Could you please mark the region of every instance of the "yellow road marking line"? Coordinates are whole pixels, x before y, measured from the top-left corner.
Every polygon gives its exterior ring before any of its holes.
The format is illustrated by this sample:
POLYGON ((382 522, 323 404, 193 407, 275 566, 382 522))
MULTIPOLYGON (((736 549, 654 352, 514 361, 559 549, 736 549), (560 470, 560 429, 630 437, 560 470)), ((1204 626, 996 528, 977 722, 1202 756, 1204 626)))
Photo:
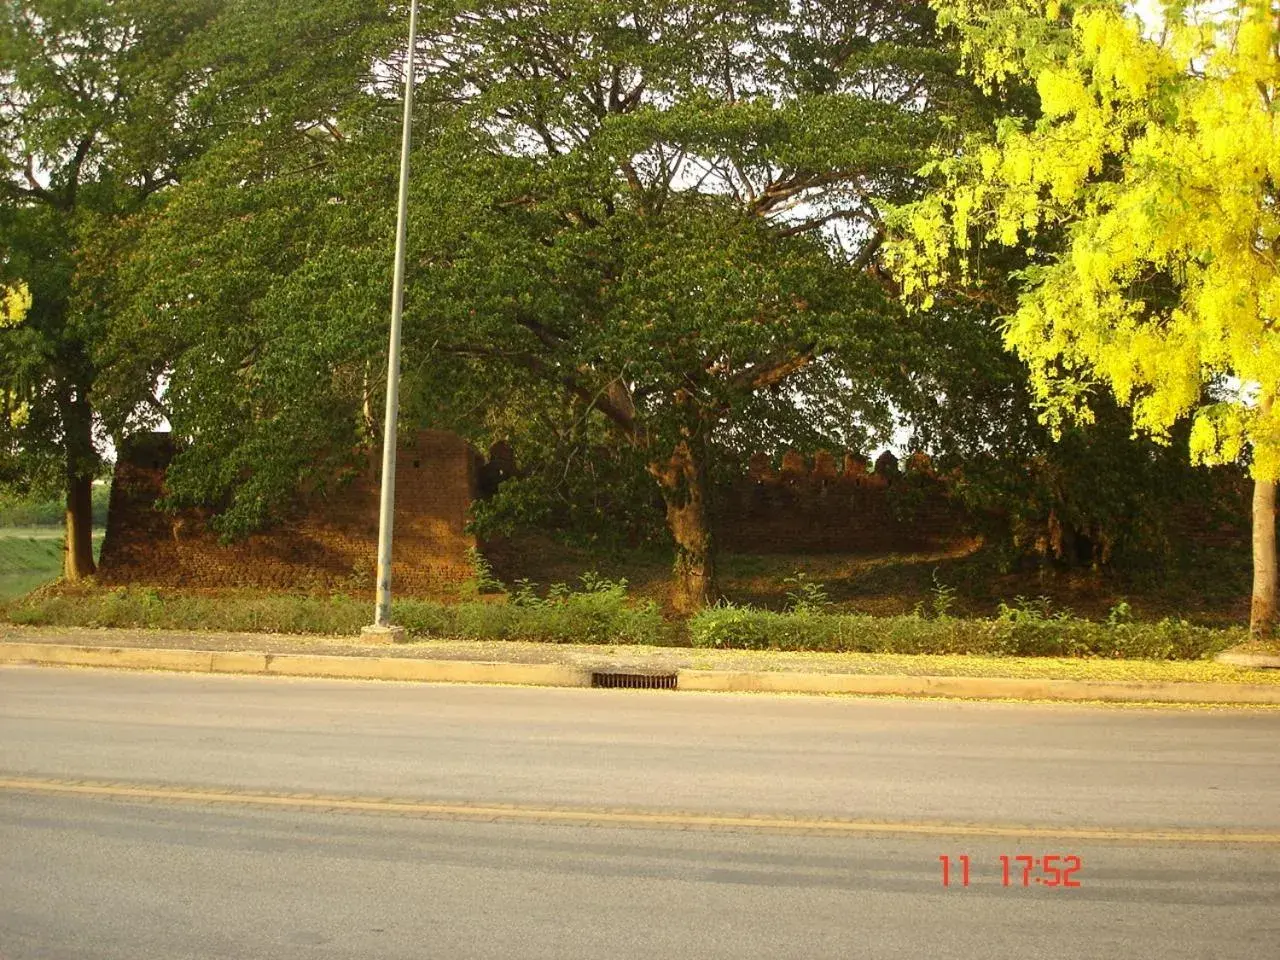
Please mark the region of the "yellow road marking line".
POLYGON ((266 808, 368 813, 437 819, 539 823, 543 824, 818 833, 849 836, 896 835, 1044 839, 1142 843, 1280 844, 1280 832, 1233 830, 1152 830, 907 821, 663 812, 638 810, 547 807, 495 804, 439 803, 393 799, 274 793, 35 778, 0 778, 0 791, 175 802, 224 804, 266 808))

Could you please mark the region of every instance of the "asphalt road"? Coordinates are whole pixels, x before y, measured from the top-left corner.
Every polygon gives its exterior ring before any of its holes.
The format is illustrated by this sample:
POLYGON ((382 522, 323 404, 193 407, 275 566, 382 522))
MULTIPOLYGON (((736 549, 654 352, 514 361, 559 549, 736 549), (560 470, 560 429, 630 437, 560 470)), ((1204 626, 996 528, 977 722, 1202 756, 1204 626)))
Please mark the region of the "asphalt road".
POLYGON ((1093 709, 1083 707, 400 685, 10 668, 0 674, 0 887, 0 958, 338 958, 571 957, 1250 958, 1280 957, 1280 842, 1204 843, 1205 835, 1228 829, 1280 841, 1280 712, 1093 709), (755 829, 683 830, 707 814, 878 820, 925 832, 832 836, 755 829), (341 798, 355 796, 432 803, 516 804, 536 822, 476 822, 353 811, 341 798), (1005 887, 1000 856, 1077 856, 1079 888, 1022 883, 1017 862, 1005 887), (676 817, 644 829, 537 822, 537 813, 591 808, 676 817), (1187 831, 1201 842, 1054 838, 1075 831, 1187 831), (300 791, 333 797, 333 809, 271 808, 261 798, 300 791), (68 779, 121 783, 148 796, 65 795, 68 779), (951 888, 942 887, 940 854, 954 856, 951 888), (959 855, 971 858, 970 886, 958 883, 959 855))

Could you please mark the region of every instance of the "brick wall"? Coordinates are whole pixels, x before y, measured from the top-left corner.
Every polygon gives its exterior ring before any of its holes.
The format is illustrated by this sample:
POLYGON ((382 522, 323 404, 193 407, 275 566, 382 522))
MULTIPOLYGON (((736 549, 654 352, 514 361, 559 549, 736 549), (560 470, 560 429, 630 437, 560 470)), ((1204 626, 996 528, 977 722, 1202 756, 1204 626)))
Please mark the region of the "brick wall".
MULTIPOLYGON (((293 518, 233 545, 221 545, 199 511, 165 514, 154 508, 173 451, 167 434, 139 437, 119 453, 100 568, 100 582, 195 587, 339 588, 372 590, 376 555, 378 495, 374 463, 345 488, 303 501, 293 518)), ((939 548, 964 540, 973 521, 947 496, 945 484, 935 478, 927 459, 917 454, 901 467, 890 457, 882 457, 873 470, 863 458, 849 454, 838 459, 821 450, 810 458, 790 450, 777 463, 762 455, 752 457, 740 478, 714 490, 712 519, 719 547, 736 553, 887 553, 939 548)), ((485 468, 465 441, 447 432, 423 431, 402 448, 398 456, 394 588, 400 594, 430 594, 471 576, 465 553, 476 541, 464 531, 470 504, 479 493, 482 472, 493 472, 498 457, 485 468)), ((1219 517, 1200 505, 1179 512, 1174 526, 1190 543, 1248 547, 1247 482, 1224 474, 1220 500, 1232 506, 1219 517)))
MULTIPOLYGON (((375 462, 348 484, 326 494, 303 499, 292 516, 268 530, 226 546, 207 527, 207 515, 197 510, 170 515, 154 508, 162 490, 164 472, 175 451, 167 434, 142 435, 119 451, 100 566, 99 582, 209 588, 242 586, 280 589, 319 588, 373 588, 378 528, 378 488, 375 462)), ((397 456, 393 588, 401 594, 428 594, 471 575, 465 552, 476 542, 465 530, 467 513, 476 491, 477 459, 473 450, 459 437, 442 431, 421 431, 402 446, 397 456)))
POLYGON ((757 553, 902 552, 932 548, 954 542, 965 535, 965 513, 946 496, 944 485, 935 479, 926 457, 914 456, 903 473, 892 456, 883 456, 872 473, 866 460, 849 453, 839 459, 821 450, 811 458, 789 450, 776 466, 766 455, 753 455, 743 478, 714 492, 713 521, 719 546, 731 551, 757 553))

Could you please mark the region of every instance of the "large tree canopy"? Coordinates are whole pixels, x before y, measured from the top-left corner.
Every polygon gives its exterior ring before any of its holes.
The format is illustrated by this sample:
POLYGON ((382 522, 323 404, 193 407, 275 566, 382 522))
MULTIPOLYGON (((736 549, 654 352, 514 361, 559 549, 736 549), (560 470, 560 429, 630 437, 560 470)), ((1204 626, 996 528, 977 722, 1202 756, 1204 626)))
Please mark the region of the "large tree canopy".
POLYGON ((64 487, 67 494, 67 577, 91 573, 90 488, 108 432, 119 435, 139 413, 162 406, 155 394, 164 368, 153 349, 139 355, 154 362, 121 363, 109 346, 117 340, 121 291, 117 272, 140 227, 197 160, 228 137, 246 129, 302 137, 335 113, 333 98, 356 83, 353 63, 367 73, 372 60, 355 42, 359 26, 386 18, 385 8, 358 0, 292 5, 290 9, 244 0, 8 0, 0 11, 0 281, 20 277, 29 285, 32 303, 23 320, 0 329, 0 373, 8 403, 20 406, 23 415, 4 420, 7 483, 64 487))
POLYGON ((411 269, 409 342, 429 350, 453 383, 496 383, 522 378, 554 383, 638 450, 662 494, 677 553, 674 606, 690 610, 715 596, 713 555, 706 515, 706 463, 714 446, 734 438, 821 426, 850 432, 885 405, 892 379, 885 358, 895 310, 873 270, 883 231, 879 204, 915 196, 918 167, 954 117, 973 110, 923 6, 866 2, 567 2, 442 4, 427 20, 422 100, 442 124, 435 149, 415 175, 417 258, 411 269))
MULTIPOLYGON (((689 610, 716 594, 705 497, 708 460, 716 448, 822 435, 858 443, 871 425, 886 423, 890 386, 902 380, 900 356, 886 348, 898 310, 876 274, 883 202, 914 198, 927 151, 979 102, 940 47, 926 6, 877 2, 557 2, 427 4, 417 62, 417 148, 413 156, 404 373, 404 418, 463 426, 476 438, 573 418, 613 441, 661 493, 677 550, 675 606, 689 610)), ((372 411, 381 390, 395 160, 395 82, 404 62, 387 56, 347 88, 350 98, 306 138, 238 134, 204 156, 148 222, 129 262, 129 336, 118 338, 116 370, 151 359, 151 375, 168 377, 167 410, 177 432, 194 440, 170 473, 174 496, 219 504, 223 528, 231 533, 259 523, 301 483, 324 476, 355 441, 377 439, 372 411)))
POLYGON ((7 482, 62 487, 67 491, 68 538, 65 570, 69 578, 93 571, 89 524, 91 480, 99 467, 91 402, 97 372, 92 349, 105 321, 93 302, 79 302, 76 252, 85 235, 101 228, 103 220, 126 214, 175 177, 178 166, 197 147, 187 115, 197 111, 187 39, 215 16, 210 3, 140 3, 5 2, 0 8, 0 262, 7 277, 22 277, 29 285, 33 304, 23 320, 0 330, 0 370, 7 401, 21 408, 21 415, 4 419, 7 482))

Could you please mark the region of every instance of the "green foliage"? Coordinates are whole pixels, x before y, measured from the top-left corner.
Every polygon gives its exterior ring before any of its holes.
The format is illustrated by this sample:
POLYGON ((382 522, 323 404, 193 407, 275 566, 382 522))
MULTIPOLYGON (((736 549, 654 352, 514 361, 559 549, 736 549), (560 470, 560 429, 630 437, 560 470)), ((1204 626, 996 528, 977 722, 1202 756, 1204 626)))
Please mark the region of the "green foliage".
POLYGON ((917 615, 888 617, 842 614, 818 614, 802 611, 778 612, 722 604, 697 613, 687 624, 692 645, 706 648, 843 652, 931 654, 979 654, 1003 656, 1097 657, 1169 660, 1204 659, 1243 640, 1243 630, 1215 630, 1173 620, 1150 623, 1098 623, 1077 619, 1065 614, 1049 615, 1032 605, 1004 606, 994 619, 926 618, 917 615))
POLYGON ((490 563, 476 547, 468 547, 466 554, 466 559, 472 570, 472 576, 463 584, 462 591, 465 596, 479 596, 489 594, 500 594, 505 592, 503 585, 496 576, 490 563))
MULTIPOLYGON (((276 594, 202 596, 138 587, 45 590, 4 605, 3 617, 13 623, 32 625, 205 630, 355 636, 368 621, 368 601, 339 593, 331 596, 276 594)), ((651 602, 633 602, 627 598, 625 583, 584 576, 581 591, 557 584, 548 597, 508 603, 479 600, 454 604, 408 599, 394 601, 392 619, 415 637, 447 637, 489 640, 521 640, 560 643, 602 643, 657 644, 667 642, 672 632, 651 602)))
MULTIPOLYGON (((1132 416, 1104 392, 1092 397, 1092 424, 1062 423, 1057 433, 1042 423, 1026 365, 1004 348, 995 306, 965 299, 960 290, 931 309, 912 313, 902 324, 902 335, 918 362, 911 366, 916 392, 902 394, 902 412, 911 430, 910 447, 929 453, 950 494, 964 506, 989 544, 999 547, 1010 567, 1031 560, 1065 566, 1134 566, 1156 562, 1179 545, 1178 512, 1191 504, 1208 513, 1220 507, 1239 516, 1249 505, 1232 494, 1229 476, 1217 477, 1190 464, 1185 453, 1189 428, 1177 425, 1167 446, 1135 432, 1132 416)), ((995 295, 1010 311, 1017 306, 1009 271, 1023 265, 1011 256, 984 256, 983 297, 995 295)), ((909 516, 921 501, 910 474, 889 493, 895 510, 909 516)))
POLYGON ((796 442, 861 447, 892 430, 891 391, 901 383, 900 364, 885 359, 899 308, 869 268, 880 242, 879 199, 913 197, 919 184, 915 171, 950 118, 974 109, 922 5, 879 2, 743 5, 719 0, 676 3, 439 4, 426 14, 424 55, 435 67, 419 94, 425 115, 438 126, 415 157, 415 265, 408 282, 411 324, 406 330, 406 415, 451 420, 477 438, 511 440, 527 471, 481 511, 480 524, 568 526, 597 538, 616 522, 636 544, 657 530, 656 494, 679 507, 686 487, 716 474, 717 461, 796 442), (684 474, 667 474, 673 453, 690 466, 684 474))
POLYGON ((527 580, 519 581, 507 607, 484 610, 475 607, 459 619, 460 635, 481 638, 508 639, 534 639, 552 642, 625 643, 662 643, 670 632, 655 604, 650 601, 632 602, 627 598, 627 580, 609 580, 589 571, 580 578, 580 589, 575 590, 563 582, 550 585, 544 594, 540 594, 536 585, 527 580))
POLYGON ((821 613, 830 607, 830 599, 824 585, 813 581, 803 572, 797 572, 783 581, 791 588, 786 592, 788 609, 797 614, 821 613))
MULTIPOLYGON (((38 526, 59 526, 63 524, 66 510, 65 503, 62 499, 43 499, 0 493, 0 535, 3 535, 3 528, 38 526)), ((107 484, 94 484, 92 496, 93 526, 100 529, 106 526, 111 487, 107 484)))
MULTIPOLYGON (((236 365, 230 378, 253 379, 242 350, 227 349, 246 288, 256 290, 273 232, 242 203, 239 234, 229 237, 215 220, 192 216, 184 255, 172 258, 150 233, 186 181, 258 143, 282 144, 281 157, 300 157, 296 143, 317 143, 315 131, 345 114, 339 90, 363 98, 379 28, 392 12, 371 0, 302 0, 284 7, 261 0, 27 0, 0 4, 0 94, 7 106, 0 132, 0 288, 19 278, 29 287, 30 305, 21 323, 0 326, 0 382, 5 417, 0 422, 0 483, 43 496, 96 475, 107 443, 170 418, 180 436, 218 436, 208 425, 244 397, 241 390, 223 394, 228 382, 185 374, 236 365), (177 279, 197 264, 226 266, 215 285, 182 285, 177 279), (203 365, 182 363, 181 347, 206 342, 203 365), (194 390, 207 419, 188 418, 183 391, 194 390), (183 321, 194 315, 204 320, 199 329, 183 321)), ((198 465, 201 493, 224 491, 249 460, 234 460, 223 447, 219 458, 198 465)), ((241 164, 236 180, 251 195, 263 172, 241 164)), ((251 480, 271 492, 272 473, 251 480)), ((250 514, 265 495, 252 490, 250 514)), ((279 417, 276 433, 296 427, 279 417)), ((318 335, 313 329, 291 351, 318 335)))
POLYGON ((933 585, 931 603, 933 616, 939 619, 946 619, 956 600, 957 591, 955 587, 945 584, 940 579, 936 568, 931 576, 933 585))
POLYGON ((1114 627, 1124 623, 1128 623, 1132 621, 1132 614, 1130 604, 1125 601, 1119 601, 1110 610, 1106 621, 1108 625, 1114 627))
POLYGON ((646 471, 645 452, 630 444, 617 444, 605 425, 582 406, 539 391, 539 401, 525 409, 526 416, 501 416, 493 410, 488 424, 466 428, 485 438, 500 436, 519 452, 519 470, 473 506, 473 529, 483 537, 518 535, 527 531, 551 532, 567 543, 605 548, 665 543, 666 534, 661 502, 646 471))
POLYGON ((296 595, 263 595, 223 597, 172 594, 142 587, 121 587, 113 589, 48 590, 14 601, 5 607, 5 617, 14 623, 61 626, 202 630, 207 629, 241 632, 348 635, 356 635, 369 618, 368 603, 347 597, 316 597, 296 595))

